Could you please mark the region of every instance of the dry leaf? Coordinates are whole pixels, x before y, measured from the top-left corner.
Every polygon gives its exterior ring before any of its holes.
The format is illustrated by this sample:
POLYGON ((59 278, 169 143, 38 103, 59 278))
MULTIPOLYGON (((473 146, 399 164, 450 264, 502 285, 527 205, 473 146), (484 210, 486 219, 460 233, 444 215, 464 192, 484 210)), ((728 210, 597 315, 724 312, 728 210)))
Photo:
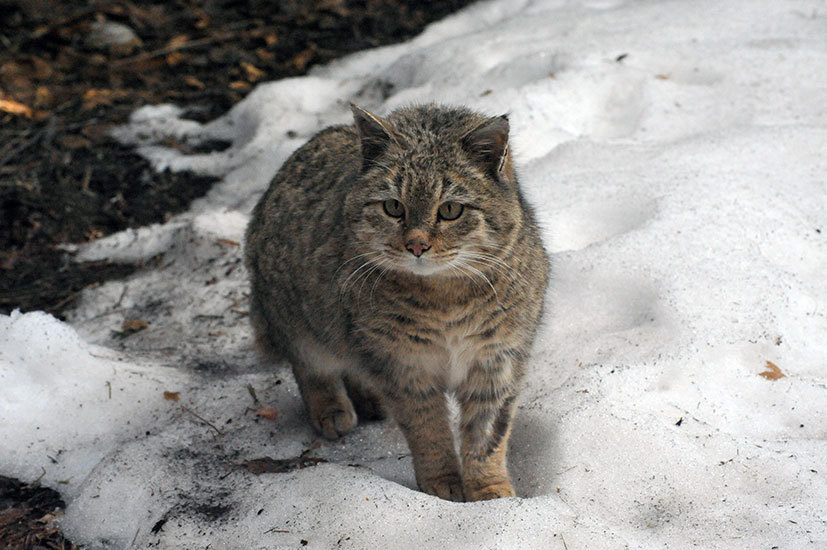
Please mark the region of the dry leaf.
POLYGON ((83 136, 75 134, 67 134, 58 138, 58 142, 63 146, 69 149, 73 149, 86 148, 90 146, 91 142, 83 136))
POLYGON ((233 246, 240 246, 240 243, 236 241, 224 238, 220 238, 216 241, 220 244, 223 244, 233 246))
POLYGON ((304 71, 309 62, 315 57, 316 51, 312 48, 307 48, 296 55, 292 58, 291 62, 294 67, 299 71, 304 71))
POLYGON ((176 36, 172 38, 166 43, 165 47, 168 49, 176 49, 180 48, 186 44, 187 44, 189 40, 189 36, 185 34, 181 34, 176 36))
POLYGON ((206 85, 202 81, 197 78, 193 76, 186 76, 184 80, 189 85, 195 88, 204 89, 206 85))
POLYGON ((256 410, 256 415, 270 420, 276 420, 278 413, 277 409, 274 407, 262 407, 256 410))
POLYGON ((657 74, 659 75, 655 75, 656 80, 657 79, 664 80, 668 80, 670 76, 662 74, 657 74))
POLYGON ((101 105, 111 106, 113 104, 113 100, 122 98, 127 96, 127 92, 123 90, 99 89, 92 88, 86 91, 83 96, 82 110, 89 110, 101 105))
POLYGON ((249 83, 244 81, 234 81, 229 84, 229 87, 234 90, 249 90, 251 87, 249 83))
POLYGON ((31 108, 23 104, 13 100, 8 100, 0 99, 0 110, 12 114, 19 115, 23 115, 27 117, 27 118, 31 118, 33 114, 31 108))
POLYGON ((12 508, 7 510, 0 511, 0 527, 11 524, 18 520, 22 518, 26 515, 26 511, 24 510, 12 508))
POLYGON ((264 77, 266 74, 264 71, 255 66, 250 63, 242 61, 240 64, 246 73, 248 81, 254 82, 264 77))
POLYGON ((772 362, 767 360, 766 363, 768 370, 763 372, 759 373, 759 375, 769 380, 776 380, 785 376, 782 372, 779 367, 772 362))
POLYGON ((122 331, 132 333, 140 331, 146 329, 149 325, 149 323, 143 320, 131 319, 123 322, 122 327, 122 331))
POLYGON ((164 391, 163 396, 165 400, 178 402, 180 398, 180 394, 181 393, 177 392, 164 391))
POLYGON ((173 67, 179 64, 184 60, 184 56, 180 53, 176 51, 171 53, 166 56, 166 61, 169 66, 173 67))
POLYGON ((256 55, 263 61, 271 61, 275 58, 275 54, 274 54, 263 48, 259 48, 255 50, 256 55))

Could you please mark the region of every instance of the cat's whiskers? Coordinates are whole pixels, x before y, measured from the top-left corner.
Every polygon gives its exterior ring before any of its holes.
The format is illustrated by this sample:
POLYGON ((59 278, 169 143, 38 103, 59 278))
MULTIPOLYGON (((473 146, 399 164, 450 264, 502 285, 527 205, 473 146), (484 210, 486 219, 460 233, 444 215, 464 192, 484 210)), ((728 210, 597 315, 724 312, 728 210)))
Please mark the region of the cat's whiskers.
POLYGON ((471 265, 467 262, 461 261, 460 262, 453 264, 457 267, 461 267, 470 270, 472 274, 476 275, 482 279, 486 282, 493 292, 495 296, 498 294, 496 289, 487 276, 483 272, 476 268, 471 265))
POLYGON ((371 289, 369 304, 370 302, 370 308, 374 310, 374 304, 373 299, 377 286, 384 275, 388 273, 393 267, 393 262, 390 260, 383 260, 383 263, 385 263, 385 267, 384 267, 375 281, 371 289))
POLYGON ((472 275, 461 269, 461 267, 455 264, 452 264, 447 267, 454 273, 459 273, 459 279, 468 279, 475 287, 484 291, 485 289, 484 285, 477 281, 472 275))
POLYGON ((369 278, 372 273, 385 266, 389 260, 386 258, 382 258, 379 262, 375 263, 372 268, 365 273, 363 277, 360 277, 362 280, 359 290, 357 294, 357 303, 361 295, 363 289, 369 278))
POLYGON ((511 269, 510 266, 501 259, 492 255, 473 252, 464 252, 465 256, 471 260, 485 265, 493 270, 503 277, 526 284, 528 284, 525 277, 511 269))
POLYGON ((338 273, 344 266, 353 261, 360 258, 368 256, 376 255, 380 255, 382 251, 372 251, 364 253, 352 257, 345 261, 337 268, 332 277, 333 282, 334 281, 338 273))
MULTIPOLYGON (((366 273, 368 274, 376 267, 375 257, 371 257, 351 273, 342 284, 339 296, 340 307, 346 294, 366 273), (367 271, 361 271, 364 269, 369 266, 371 266, 367 271)), ((376 253, 380 255, 382 253, 376 253)))

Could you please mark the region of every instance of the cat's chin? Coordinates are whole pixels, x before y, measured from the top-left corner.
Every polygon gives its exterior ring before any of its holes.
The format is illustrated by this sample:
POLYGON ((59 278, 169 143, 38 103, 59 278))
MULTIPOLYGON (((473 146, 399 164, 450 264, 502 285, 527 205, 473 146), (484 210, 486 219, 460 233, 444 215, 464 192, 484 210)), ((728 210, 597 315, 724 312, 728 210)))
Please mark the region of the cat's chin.
POLYGON ((397 264, 397 270, 420 276, 431 276, 441 274, 447 274, 449 271, 449 264, 441 263, 425 258, 413 258, 413 257, 397 264))

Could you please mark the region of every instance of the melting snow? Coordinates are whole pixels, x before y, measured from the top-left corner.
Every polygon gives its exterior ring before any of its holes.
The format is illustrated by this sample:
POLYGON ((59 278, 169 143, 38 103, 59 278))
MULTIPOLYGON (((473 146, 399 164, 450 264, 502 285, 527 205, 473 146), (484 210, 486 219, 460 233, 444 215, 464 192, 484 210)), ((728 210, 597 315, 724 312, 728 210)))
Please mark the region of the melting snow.
POLYGON ((140 274, 87 291, 66 325, 43 313, 0 315, 0 473, 58 488, 68 504, 62 526, 74 541, 94 547, 233 548, 351 548, 827 548, 827 223, 827 9, 822 1, 497 1, 480 3, 438 23, 408 43, 356 54, 298 78, 263 84, 223 117, 204 125, 186 119, 187 106, 144 107, 116 134, 162 169, 191 170, 223 178, 209 194, 167 224, 113 234, 81 249, 80 258, 152 259, 140 274), (348 121, 350 101, 382 114, 400 105, 434 100, 510 116, 522 183, 540 217, 556 270, 513 436, 509 461, 519 498, 461 505, 416 492, 406 444, 391 422, 365 424, 341 441, 316 444, 287 366, 264 366, 252 350, 240 245, 248 213, 284 159, 319 129, 348 121), (284 473, 252 474, 242 464, 260 457, 292 459, 303 455, 328 462, 284 473), (161 145, 167 135, 194 143, 220 139, 233 143, 227 150, 189 156, 161 145), (773 381, 762 376, 770 360, 785 376, 773 381), (262 406, 277 408, 276 420, 255 415, 262 406), (145 321, 143 331, 124 330, 124 321, 145 321))

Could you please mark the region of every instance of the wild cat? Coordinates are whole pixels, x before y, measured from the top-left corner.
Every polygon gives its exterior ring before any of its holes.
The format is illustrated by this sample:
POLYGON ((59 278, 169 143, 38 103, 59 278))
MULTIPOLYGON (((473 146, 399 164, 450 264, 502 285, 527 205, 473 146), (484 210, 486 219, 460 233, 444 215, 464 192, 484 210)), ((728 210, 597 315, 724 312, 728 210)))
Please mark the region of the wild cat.
POLYGON ((356 125, 332 127, 321 131, 287 160, 255 208, 246 235, 246 263, 251 276, 251 318, 260 347, 272 355, 289 359, 314 429, 330 440, 354 430, 358 419, 376 418, 388 411, 402 430, 412 454, 417 483, 422 491, 445 499, 474 501, 515 495, 507 470, 506 450, 529 351, 540 317, 550 265, 532 211, 521 195, 511 158, 507 117, 488 117, 464 108, 427 105, 399 109, 384 119, 352 105, 356 125), (459 457, 455 449, 447 399, 452 393, 459 407, 459 457))

